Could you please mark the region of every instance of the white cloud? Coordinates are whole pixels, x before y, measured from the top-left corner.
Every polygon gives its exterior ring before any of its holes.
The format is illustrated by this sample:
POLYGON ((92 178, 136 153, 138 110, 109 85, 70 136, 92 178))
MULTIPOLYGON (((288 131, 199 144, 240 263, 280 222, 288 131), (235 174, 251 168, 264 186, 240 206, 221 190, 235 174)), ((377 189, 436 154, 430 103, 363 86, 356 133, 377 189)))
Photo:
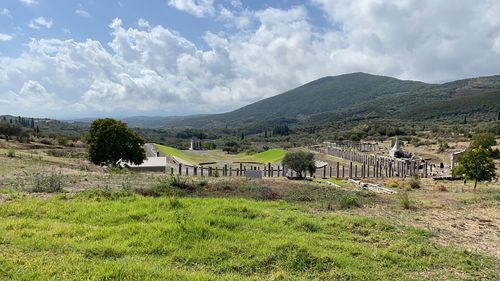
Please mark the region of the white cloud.
POLYGON ((52 19, 48 19, 44 17, 40 17, 30 20, 30 21, 28 25, 30 28, 37 29, 37 30, 41 28, 42 27, 49 29, 52 27, 53 23, 52 19))
POLYGON ((13 39, 13 36, 12 36, 8 34, 0 33, 0 42, 9 41, 13 39))
POLYGON ((37 0, 20 0, 18 1, 27 6, 33 7, 31 6, 35 6, 39 4, 37 0))
POLYGON ((149 22, 146 20, 142 18, 141 17, 138 21, 137 25, 141 28, 149 28, 150 26, 149 22))
POLYGON ((9 18, 12 18, 12 16, 9 10, 5 8, 4 7, 1 11, 0 9, 0 16, 5 16, 9 18))
POLYGON ((214 15, 215 10, 213 6, 213 0, 168 0, 168 5, 169 5, 177 9, 188 13, 196 17, 201 17, 210 16, 214 15))
MULTIPOLYGON (((274 95, 323 76, 359 71, 431 82, 500 73, 500 65, 491 62, 500 61, 500 3, 483 1, 480 5, 465 1, 452 6, 436 1, 400 1, 392 3, 385 1, 328 1, 314 0, 333 24, 321 29, 313 26, 307 8, 300 6, 284 9, 268 8, 257 11, 218 7, 217 18, 236 26, 243 15, 248 23, 231 33, 207 32, 203 37, 204 47, 163 26, 152 26, 144 19, 138 20, 137 27, 125 27, 120 19, 114 19, 109 26, 112 38, 105 49, 99 41, 89 40, 78 42, 73 40, 45 39, 33 40, 26 51, 16 58, 0 57, 0 92, 35 98, 27 94, 34 92, 50 101, 44 111, 50 112, 49 108, 64 110, 60 115, 75 115, 76 109, 84 111, 83 115, 96 115, 104 112, 123 115, 139 115, 209 113, 231 110, 266 97, 274 95)), ((0 101, 0 113, 12 110, 28 113, 37 108, 35 103, 25 103, 13 98, 0 101)))
POLYGON ((90 13, 89 13, 86 11, 82 9, 77 9, 76 11, 75 9, 75 14, 76 14, 82 17, 91 17, 90 13))
POLYGON ((336 33, 340 36, 342 47, 332 50, 331 56, 339 68, 350 69, 346 64, 351 63, 358 69, 412 79, 422 79, 428 81, 440 81, 472 76, 498 73, 499 69, 488 61, 499 61, 498 53, 493 52, 496 37, 500 36, 500 1, 482 1, 475 3, 465 0, 450 2, 446 1, 424 0, 388 1, 366 0, 355 1, 341 0, 336 1, 320 0, 312 0, 323 9, 330 20, 342 28, 336 33))

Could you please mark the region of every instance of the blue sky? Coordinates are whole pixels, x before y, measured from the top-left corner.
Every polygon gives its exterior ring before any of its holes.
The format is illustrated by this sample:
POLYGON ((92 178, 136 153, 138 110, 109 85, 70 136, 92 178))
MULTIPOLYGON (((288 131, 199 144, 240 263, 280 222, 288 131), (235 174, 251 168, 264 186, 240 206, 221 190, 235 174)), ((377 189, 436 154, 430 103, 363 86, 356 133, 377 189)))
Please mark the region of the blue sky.
POLYGON ((106 116, 161 115, 181 115, 225 112, 279 93, 324 76, 360 71, 406 79, 439 82, 500 73, 500 2, 492 0, 471 1, 419 0, 389 1, 371 0, 249 1, 227 0, 82 1, 70 0, 0 0, 0 113, 61 118, 106 116))

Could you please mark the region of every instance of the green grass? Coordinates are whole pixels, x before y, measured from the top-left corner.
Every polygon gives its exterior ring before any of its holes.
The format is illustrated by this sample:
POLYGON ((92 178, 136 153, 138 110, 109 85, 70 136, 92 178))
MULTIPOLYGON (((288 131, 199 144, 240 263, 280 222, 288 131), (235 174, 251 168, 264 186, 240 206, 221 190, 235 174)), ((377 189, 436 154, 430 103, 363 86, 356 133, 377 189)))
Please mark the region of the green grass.
POLYGON ((243 161, 260 162, 264 164, 277 162, 283 159, 287 151, 282 149, 271 149, 264 152, 252 155, 249 155, 245 153, 233 154, 228 154, 220 150, 188 151, 182 151, 171 147, 158 144, 155 144, 156 148, 165 155, 174 156, 191 164, 195 164, 205 162, 234 161, 233 162, 243 161))
POLYGON ((309 212, 307 208, 281 201, 263 202, 239 199, 186 198, 182 199, 145 197, 107 190, 90 190, 69 198, 64 194, 45 199, 24 197, 0 203, 0 280, 263 280, 312 280, 444 280, 497 279, 495 271, 496 261, 471 253, 433 245, 429 240, 429 233, 420 229, 396 226, 389 222, 361 217, 309 212))
POLYGON ((163 145, 157 144, 155 144, 156 148, 161 152, 166 155, 170 156, 174 156, 182 160, 190 163, 191 164, 196 164, 196 161, 188 155, 182 151, 178 149, 171 147, 163 145))
POLYGON ((286 150, 282 149, 269 149, 269 150, 253 155, 253 159, 254 158, 256 162, 269 163, 269 162, 274 163, 282 160, 285 156, 287 152, 286 150))

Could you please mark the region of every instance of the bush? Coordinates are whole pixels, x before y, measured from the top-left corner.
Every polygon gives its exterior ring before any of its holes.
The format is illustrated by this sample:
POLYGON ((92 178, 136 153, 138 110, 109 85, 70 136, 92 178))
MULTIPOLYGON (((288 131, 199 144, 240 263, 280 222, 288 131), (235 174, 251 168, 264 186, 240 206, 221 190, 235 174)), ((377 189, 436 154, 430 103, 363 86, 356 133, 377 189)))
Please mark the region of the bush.
POLYGON ((361 202, 360 198, 357 194, 349 192, 348 192, 341 194, 337 197, 337 201, 341 209, 347 209, 361 207, 361 202))
POLYGON ((64 136, 59 136, 57 140, 58 144, 62 146, 66 146, 68 143, 68 138, 64 136))
POLYGON ((399 183, 396 180, 392 179, 387 182, 387 186, 391 188, 397 188, 399 187, 399 183))
POLYGON ((50 139, 48 138, 44 138, 40 140, 40 143, 48 145, 53 145, 53 141, 50 139))
POLYGON ((208 181, 205 179, 201 179, 197 180, 194 184, 199 187, 203 187, 208 185, 208 181))
POLYGON ((38 173, 33 176, 33 186, 30 192, 45 192, 49 193, 62 192, 63 190, 63 178, 61 173, 57 173, 53 171, 49 175, 45 175, 41 173, 38 173))
POLYGON ((173 187, 181 189, 192 189, 193 187, 192 185, 188 183, 188 179, 187 178, 183 178, 178 175, 176 176, 171 176, 168 180, 169 185, 172 187, 173 187))
POLYGON ((409 196, 409 193, 406 191, 402 191, 404 192, 401 192, 398 198, 398 201, 400 205, 403 209, 413 209, 413 204, 409 196))
POLYGON ((219 176, 219 172, 216 168, 216 170, 213 170, 212 176, 215 177, 219 177, 220 175, 219 176))
POLYGON ((448 144, 449 143, 443 142, 442 141, 439 145, 438 152, 444 152, 445 150, 450 148, 448 144))
POLYGON ((443 184, 439 184, 441 185, 438 185, 437 189, 439 189, 437 190, 443 192, 447 191, 447 189, 443 184))
POLYGON ((421 186, 421 182, 420 178, 417 174, 413 174, 410 180, 409 184, 412 189, 419 189, 421 186))
POLYGON ((15 150, 11 149, 9 149, 7 153, 7 156, 11 158, 15 157, 15 150))

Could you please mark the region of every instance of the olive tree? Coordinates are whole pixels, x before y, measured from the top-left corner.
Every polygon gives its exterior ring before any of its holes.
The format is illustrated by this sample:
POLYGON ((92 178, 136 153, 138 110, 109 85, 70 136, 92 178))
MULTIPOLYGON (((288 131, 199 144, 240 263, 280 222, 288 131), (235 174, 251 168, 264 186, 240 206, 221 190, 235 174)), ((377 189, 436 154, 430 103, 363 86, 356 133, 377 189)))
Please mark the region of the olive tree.
POLYGON ((311 174, 315 172, 315 168, 314 155, 310 152, 299 151, 297 152, 291 152, 287 153, 282 161, 283 166, 289 168, 297 173, 298 178, 303 178, 308 170, 311 174))
POLYGON ((462 176, 468 180, 474 180, 474 192, 476 189, 477 183, 483 181, 490 181, 496 177, 496 168, 493 159, 491 146, 495 145, 496 143, 494 135, 490 134, 477 134, 472 137, 471 145, 457 160, 458 165, 454 168, 452 172, 454 176, 462 176))
POLYGON ((146 157, 144 149, 143 150, 144 140, 135 132, 128 128, 126 124, 120 121, 108 118, 104 119, 97 119, 91 124, 90 129, 86 137, 86 141, 88 145, 88 156, 90 161, 99 165, 110 165, 115 166, 119 160, 125 161, 129 161, 135 164, 141 164, 146 157))

